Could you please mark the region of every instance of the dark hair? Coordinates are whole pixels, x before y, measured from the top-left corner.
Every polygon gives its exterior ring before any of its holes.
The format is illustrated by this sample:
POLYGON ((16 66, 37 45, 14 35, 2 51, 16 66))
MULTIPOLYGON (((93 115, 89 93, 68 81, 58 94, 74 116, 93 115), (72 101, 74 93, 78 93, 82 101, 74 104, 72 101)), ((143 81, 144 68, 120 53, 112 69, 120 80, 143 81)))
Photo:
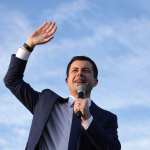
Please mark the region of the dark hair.
POLYGON ((91 63, 92 65, 94 76, 95 79, 97 79, 98 74, 98 70, 96 65, 94 61, 90 58, 86 56, 74 56, 70 61, 67 66, 66 75, 68 79, 69 71, 70 67, 73 62, 77 60, 82 60, 80 61, 84 60, 82 61, 87 61, 91 63))

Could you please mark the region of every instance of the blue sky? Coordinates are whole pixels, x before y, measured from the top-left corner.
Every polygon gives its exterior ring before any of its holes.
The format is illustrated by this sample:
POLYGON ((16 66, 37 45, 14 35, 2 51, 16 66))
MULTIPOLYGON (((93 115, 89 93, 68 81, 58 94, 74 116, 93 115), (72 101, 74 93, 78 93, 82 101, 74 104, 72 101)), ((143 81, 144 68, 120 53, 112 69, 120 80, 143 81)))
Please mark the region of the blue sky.
POLYGON ((92 94, 92 99, 101 107, 117 114, 119 127, 118 132, 122 146, 122 150, 148 150, 150 146, 150 131, 150 101, 149 97, 150 81, 149 77, 150 71, 150 41, 150 2, 147 0, 86 0, 74 0, 70 1, 50 0, 34 1, 24 0, 12 0, 14 1, 4 0, 0 2, 0 59, 0 93, 1 97, 0 104, 0 150, 17 150, 24 149, 27 139, 32 118, 31 114, 27 111, 5 87, 3 83, 3 78, 8 67, 11 54, 16 52, 17 49, 23 44, 26 39, 32 32, 37 27, 47 20, 55 20, 57 24, 58 28, 55 38, 48 44, 36 47, 29 60, 26 70, 24 78, 29 83, 36 89, 40 91, 45 88, 49 88, 63 96, 67 97, 69 93, 65 81, 65 75, 66 65, 73 55, 86 55, 91 57, 97 64, 99 71, 99 84, 94 90, 92 94))

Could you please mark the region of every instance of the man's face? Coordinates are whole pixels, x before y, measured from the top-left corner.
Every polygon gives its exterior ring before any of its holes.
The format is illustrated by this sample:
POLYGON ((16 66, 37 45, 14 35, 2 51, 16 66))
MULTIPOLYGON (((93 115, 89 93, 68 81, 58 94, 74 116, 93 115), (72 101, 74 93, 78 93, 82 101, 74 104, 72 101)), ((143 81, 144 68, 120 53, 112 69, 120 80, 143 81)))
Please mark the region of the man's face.
POLYGON ((87 96, 90 96, 91 89, 95 86, 96 86, 97 82, 97 79, 94 78, 94 74, 93 70, 92 65, 89 61, 81 60, 77 60, 73 62, 70 67, 68 76, 67 80, 67 84, 69 88, 70 92, 71 95, 76 96, 77 96, 77 87, 82 84, 85 84, 87 86, 87 90, 88 94, 87 96))

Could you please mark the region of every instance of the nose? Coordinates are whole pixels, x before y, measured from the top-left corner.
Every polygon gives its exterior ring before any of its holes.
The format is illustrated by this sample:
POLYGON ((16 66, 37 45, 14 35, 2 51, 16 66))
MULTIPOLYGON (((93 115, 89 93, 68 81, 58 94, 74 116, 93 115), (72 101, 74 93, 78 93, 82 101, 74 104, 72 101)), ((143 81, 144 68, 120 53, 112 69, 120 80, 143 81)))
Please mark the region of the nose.
POLYGON ((78 74, 77 75, 81 77, 82 75, 83 77, 83 71, 82 70, 78 70, 78 74))

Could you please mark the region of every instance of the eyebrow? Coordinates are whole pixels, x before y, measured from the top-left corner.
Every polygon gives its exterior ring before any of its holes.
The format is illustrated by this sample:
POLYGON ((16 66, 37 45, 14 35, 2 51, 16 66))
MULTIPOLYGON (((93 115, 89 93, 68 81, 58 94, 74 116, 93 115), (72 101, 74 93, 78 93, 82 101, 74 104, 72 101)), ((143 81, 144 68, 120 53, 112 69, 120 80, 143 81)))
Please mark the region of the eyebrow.
MULTIPOLYGON (((88 67, 85 67, 81 69, 86 69, 90 70, 92 69, 88 67)), ((78 69, 80 67, 72 67, 74 68, 70 68, 73 69, 78 69)))

